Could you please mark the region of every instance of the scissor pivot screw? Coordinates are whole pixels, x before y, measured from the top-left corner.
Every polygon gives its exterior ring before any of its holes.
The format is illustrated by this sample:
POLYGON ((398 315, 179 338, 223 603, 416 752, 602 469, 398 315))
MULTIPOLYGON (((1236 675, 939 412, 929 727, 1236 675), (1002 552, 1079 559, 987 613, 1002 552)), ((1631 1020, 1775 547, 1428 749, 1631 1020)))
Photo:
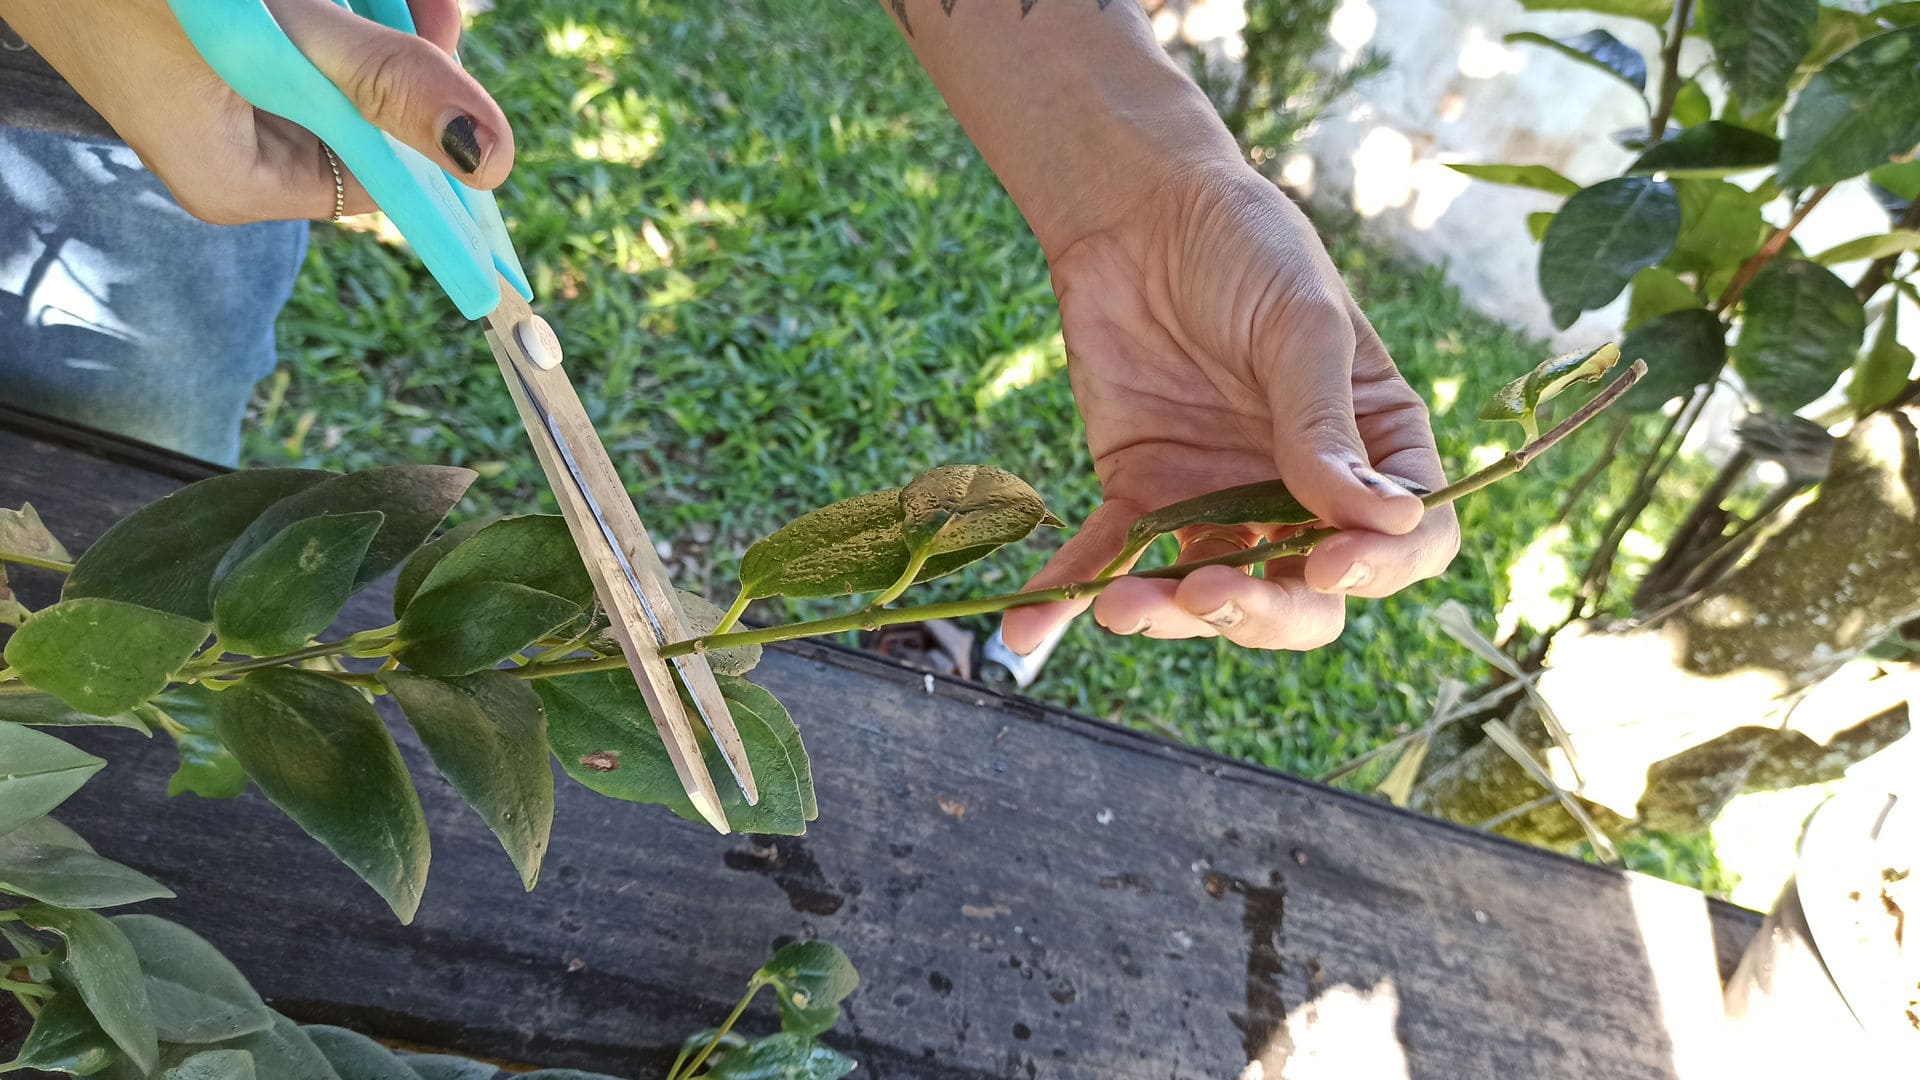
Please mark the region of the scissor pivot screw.
POLYGON ((514 333, 517 343, 533 364, 542 370, 550 370, 559 366, 563 358, 562 350, 558 337, 545 319, 538 315, 531 315, 514 326, 514 333))

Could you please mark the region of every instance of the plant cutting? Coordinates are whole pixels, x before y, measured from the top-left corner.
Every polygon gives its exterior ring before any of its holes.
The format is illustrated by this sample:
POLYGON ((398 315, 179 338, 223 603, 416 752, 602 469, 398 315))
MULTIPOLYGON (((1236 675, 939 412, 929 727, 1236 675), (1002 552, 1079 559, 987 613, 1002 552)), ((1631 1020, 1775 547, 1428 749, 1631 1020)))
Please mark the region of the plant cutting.
MULTIPOLYGON (((391 697, 438 769, 496 835, 525 888, 537 882, 553 819, 552 759, 589 789, 695 819, 562 520, 539 515, 464 523, 428 539, 473 478, 466 470, 413 466, 346 474, 263 469, 202 480, 135 512, 72 560, 29 508, 0 512, 0 561, 65 574, 60 602, 32 611, 11 596, 0 689, 0 890, 33 902, 0 914, 16 956, 5 987, 31 1012, 102 1034, 111 1048, 58 1069, 186 1079, 187 1052, 282 1052, 284 1020, 191 1042, 155 1000, 138 937, 149 924, 103 918, 94 909, 164 897, 162 884, 101 858, 45 815, 105 763, 36 727, 95 725, 168 735, 181 755, 169 792, 230 799, 252 785, 368 883, 404 922, 417 912, 427 876, 430 837, 412 779, 374 702, 391 697), (353 593, 394 571, 391 624, 325 638, 353 593)), ((936 468, 897 488, 858 497, 804 515, 755 544, 741 561, 739 594, 726 610, 684 595, 695 633, 663 651, 708 655, 736 718, 762 791, 758 804, 726 806, 742 831, 797 835, 819 813, 806 748, 787 708, 750 679, 764 643, 1099 593, 1121 574, 1039 591, 916 606, 896 602, 911 587, 979 559, 1053 521, 1034 489, 999 468, 964 465, 936 468), (846 616, 740 630, 738 616, 757 596, 866 595, 846 616)), ((853 980, 836 951, 782 952, 754 978, 734 1020, 760 988, 776 991, 784 1029, 772 1042, 742 1043, 726 1025, 691 1042, 669 1078, 757 1075, 838 1076, 845 1060, 815 1044, 853 980)), ((1435 508, 1513 475, 1625 395, 1646 369, 1639 362, 1544 434, 1536 414, 1559 393, 1606 375, 1621 354, 1611 345, 1547 361, 1503 390, 1482 415, 1517 423, 1529 437, 1500 460, 1422 499, 1435 508)), ((1143 516, 1129 542, 1141 545, 1188 524, 1258 521, 1294 526, 1296 532, 1229 556, 1133 573, 1176 578, 1201 565, 1249 566, 1306 552, 1336 530, 1315 524, 1277 481, 1214 493, 1143 516)), ((325 1053, 328 1040, 366 1049, 348 1035, 308 1036, 325 1053)), ((193 1067, 241 1069, 231 1053, 193 1067)))

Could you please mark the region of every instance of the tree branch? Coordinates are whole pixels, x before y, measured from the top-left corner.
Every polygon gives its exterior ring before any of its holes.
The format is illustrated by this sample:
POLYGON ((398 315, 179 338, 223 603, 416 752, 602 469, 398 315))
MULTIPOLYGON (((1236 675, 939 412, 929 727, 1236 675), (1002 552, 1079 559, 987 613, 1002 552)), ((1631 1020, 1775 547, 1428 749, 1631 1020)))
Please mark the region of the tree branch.
POLYGON ((1690 18, 1693 0, 1680 0, 1675 6, 1674 17, 1662 54, 1662 70, 1658 102, 1649 124, 1648 148, 1663 141, 1665 130, 1671 118, 1681 83, 1678 67, 1681 50, 1690 18))

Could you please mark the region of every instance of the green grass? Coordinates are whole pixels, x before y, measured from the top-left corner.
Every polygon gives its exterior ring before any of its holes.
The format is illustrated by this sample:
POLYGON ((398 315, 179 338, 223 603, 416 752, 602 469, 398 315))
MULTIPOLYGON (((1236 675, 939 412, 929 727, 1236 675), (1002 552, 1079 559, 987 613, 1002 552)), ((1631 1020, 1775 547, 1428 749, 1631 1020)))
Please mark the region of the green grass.
MULTIPOLYGON (((745 545, 799 512, 952 462, 993 462, 1027 477, 1069 521, 1095 506, 1097 492, 1068 387, 1047 268, 1017 212, 942 105, 878 5, 850 0, 801 5, 653 0, 505 0, 470 33, 462 54, 516 122, 520 162, 501 202, 546 312, 566 341, 570 370, 681 582, 725 601, 733 563, 745 545), (670 249, 664 258, 647 241, 648 222, 670 249)), ((1480 676, 1480 668, 1424 621, 1427 609, 1450 597, 1487 614, 1505 601, 1506 568, 1548 524, 1562 489, 1604 441, 1596 432, 1460 509, 1467 541, 1451 573, 1384 602, 1351 604, 1349 630, 1338 644, 1307 656, 1245 652, 1216 643, 1112 639, 1084 621, 1070 633, 1034 691, 1038 696, 1105 717, 1169 731, 1228 754, 1312 775, 1420 719, 1441 678, 1480 676)), ((405 460, 468 464, 483 472, 463 513, 539 507, 542 479, 483 342, 410 258, 369 234, 321 228, 281 332, 283 372, 257 400, 246 461, 359 468, 405 460)), ((1437 271, 1405 267, 1368 247, 1343 225, 1328 237, 1336 259, 1411 381, 1432 399, 1443 453, 1455 474, 1517 433, 1476 424, 1471 415, 1493 388, 1545 357, 1543 346, 1467 310, 1437 271)), ((1042 563, 1058 536, 1049 534, 925 590, 928 599, 1014 588, 1042 563)), ((1601 509, 1623 496, 1631 471, 1614 467, 1592 495, 1601 509)), ((1578 515, 1572 550, 1591 542, 1592 516, 1578 515)), ((825 614, 836 605, 809 602, 783 614, 825 614)))

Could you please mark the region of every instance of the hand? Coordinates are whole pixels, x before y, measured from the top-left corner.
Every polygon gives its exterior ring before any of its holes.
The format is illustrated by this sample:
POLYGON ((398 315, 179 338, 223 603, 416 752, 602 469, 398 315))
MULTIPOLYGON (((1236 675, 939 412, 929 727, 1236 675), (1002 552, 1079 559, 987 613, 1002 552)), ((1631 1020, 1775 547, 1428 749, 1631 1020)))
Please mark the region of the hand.
MULTIPOLYGON (((315 135, 288 121, 254 109, 219 79, 197 53, 163 0, 0 0, 0 15, 104 117, 191 215, 216 224, 332 216, 336 194, 334 175, 315 135)), ((497 187, 511 168, 514 143, 503 113, 451 56, 461 31, 458 0, 409 0, 419 36, 383 27, 324 0, 268 0, 269 8, 301 51, 358 106, 367 119, 477 188, 497 187)), ((343 167, 346 215, 369 212, 374 205, 343 167)))
MULTIPOLYGON (((1122 547, 1125 530, 1136 516, 1193 495, 1278 476, 1312 513, 1345 530, 1305 556, 1269 561, 1264 580, 1227 566, 1202 568, 1181 580, 1132 579, 1115 583, 1092 601, 1096 620, 1114 632, 1161 638, 1219 636, 1256 649, 1311 649, 1334 641, 1344 624, 1344 596, 1381 597, 1442 571, 1458 550, 1458 527, 1451 507, 1424 513, 1420 499, 1379 476, 1384 471, 1437 490, 1444 482, 1425 406, 1396 370, 1377 334, 1358 309, 1304 215, 1268 181, 1237 162, 1194 169, 1150 189, 1110 225, 1073 241, 1050 260, 1075 390, 1105 501, 1028 587, 1046 587, 1097 576, 1122 547)), ((1088 601, 1017 608, 1005 615, 1002 638, 1015 652, 1028 652, 1088 601)), ((1184 530, 1181 561, 1219 555, 1283 533, 1267 527, 1184 530)))

